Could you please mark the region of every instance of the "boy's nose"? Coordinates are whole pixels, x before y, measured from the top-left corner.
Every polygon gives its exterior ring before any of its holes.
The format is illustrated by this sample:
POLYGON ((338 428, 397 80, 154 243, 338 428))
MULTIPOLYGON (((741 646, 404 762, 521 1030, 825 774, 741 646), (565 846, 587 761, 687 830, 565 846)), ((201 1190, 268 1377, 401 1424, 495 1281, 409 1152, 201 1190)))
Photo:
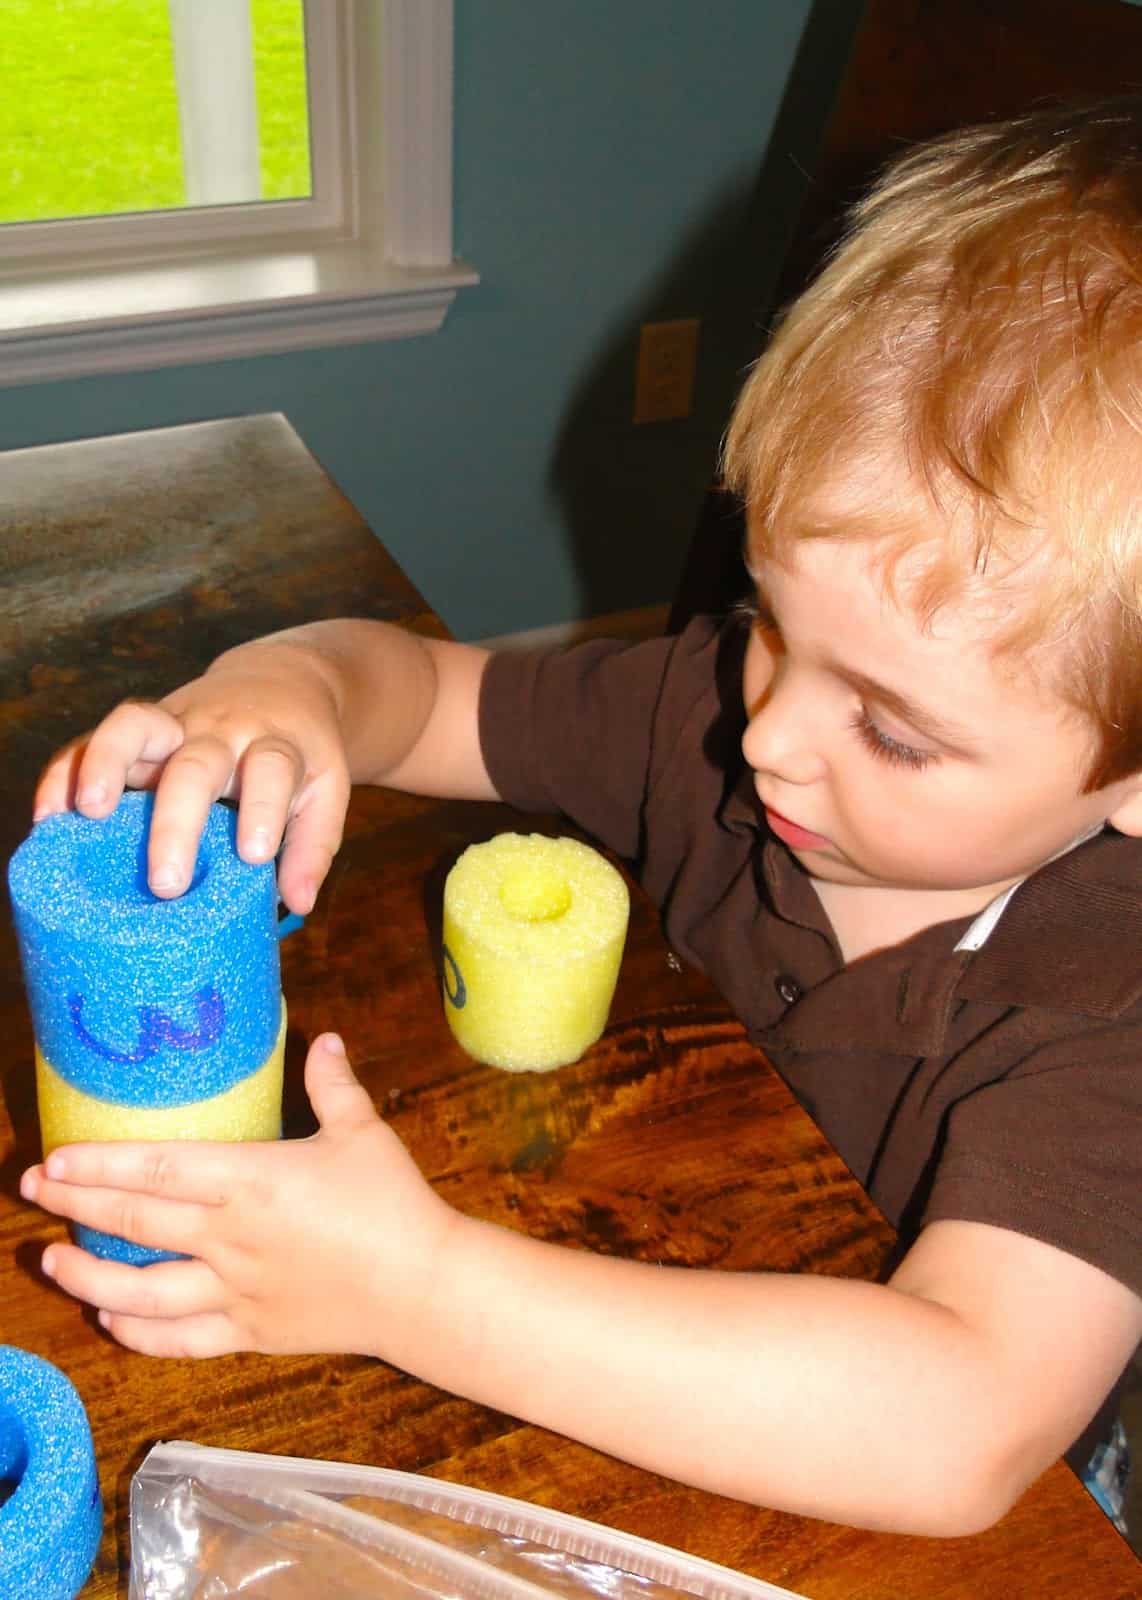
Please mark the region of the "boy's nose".
POLYGON ((807 708, 785 682, 774 681, 758 704, 753 708, 742 739, 742 750, 749 765, 756 773, 769 775, 783 782, 802 785, 814 782, 823 776, 826 765, 813 732, 813 720, 807 708))

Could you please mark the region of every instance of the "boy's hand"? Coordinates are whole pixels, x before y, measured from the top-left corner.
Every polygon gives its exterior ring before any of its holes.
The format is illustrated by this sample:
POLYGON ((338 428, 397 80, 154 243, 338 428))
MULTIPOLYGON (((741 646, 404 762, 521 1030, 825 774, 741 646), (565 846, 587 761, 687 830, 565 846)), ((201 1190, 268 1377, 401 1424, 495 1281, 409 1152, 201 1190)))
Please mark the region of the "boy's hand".
POLYGON ((248 646, 220 659, 208 672, 157 703, 123 702, 90 733, 58 753, 42 775, 35 798, 35 820, 74 807, 94 819, 113 812, 126 787, 157 789, 148 850, 148 881, 155 894, 170 898, 184 891, 192 875, 200 835, 211 803, 220 798, 239 798, 238 850, 250 862, 270 861, 285 838, 278 878, 281 897, 291 911, 308 913, 340 843, 350 784, 336 701, 328 683, 289 645, 248 646))
POLYGON ((322 1035, 309 1050, 305 1081, 321 1130, 310 1139, 256 1144, 177 1143, 77 1145, 58 1151, 22 1178, 22 1195, 58 1215, 148 1246, 181 1252, 194 1259, 137 1267, 98 1259, 70 1243, 52 1243, 44 1253, 43 1270, 67 1292, 99 1308, 101 1323, 124 1345, 151 1355, 205 1357, 252 1349, 263 1352, 357 1352, 410 1361, 417 1317, 429 1305, 447 1242, 461 1217, 434 1194, 355 1078, 336 1035, 322 1035))

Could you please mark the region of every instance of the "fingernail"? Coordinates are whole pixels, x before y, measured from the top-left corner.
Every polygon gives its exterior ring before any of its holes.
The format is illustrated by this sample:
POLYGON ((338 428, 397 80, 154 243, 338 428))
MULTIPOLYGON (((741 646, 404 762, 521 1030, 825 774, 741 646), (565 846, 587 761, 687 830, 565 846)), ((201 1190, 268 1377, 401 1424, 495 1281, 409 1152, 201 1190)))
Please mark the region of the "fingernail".
POLYGON ((34 807, 32 817, 33 825, 38 823, 53 813, 50 806, 44 805, 34 807))
POLYGON ((21 1196, 28 1201, 36 1201, 39 1189, 39 1183, 37 1175, 31 1171, 27 1171, 22 1176, 19 1184, 21 1196))
POLYGON ((59 1179, 64 1177, 66 1170, 66 1162, 63 1156, 57 1152, 53 1152, 46 1159, 44 1165, 45 1172, 50 1178, 59 1179))
POLYGON ((110 1320, 110 1313, 105 1310, 100 1310, 97 1314, 97 1319, 100 1325, 105 1329, 109 1328, 110 1320))
POLYGON ((257 828, 245 839, 242 852, 248 859, 260 861, 268 860, 273 853, 272 841, 268 830, 264 828, 257 828))
POLYGON ((151 876, 151 885, 154 890, 176 891, 182 886, 183 876, 181 869, 177 864, 168 862, 161 865, 155 869, 151 876))
POLYGON ((307 879, 300 883, 296 897, 297 903, 296 908, 300 914, 305 915, 312 911, 317 897, 317 888, 313 881, 307 879))
POLYGON ((56 1275, 56 1265, 54 1252, 49 1248, 44 1253, 41 1259, 41 1269, 44 1275, 50 1279, 54 1279, 56 1275))
POLYGON ((84 784, 78 791, 77 800, 79 805, 96 806, 102 803, 107 797, 107 783, 103 780, 94 780, 84 784))
POLYGON ((329 1053, 343 1056, 347 1053, 343 1040, 338 1033, 327 1033, 323 1039, 323 1046, 329 1053))

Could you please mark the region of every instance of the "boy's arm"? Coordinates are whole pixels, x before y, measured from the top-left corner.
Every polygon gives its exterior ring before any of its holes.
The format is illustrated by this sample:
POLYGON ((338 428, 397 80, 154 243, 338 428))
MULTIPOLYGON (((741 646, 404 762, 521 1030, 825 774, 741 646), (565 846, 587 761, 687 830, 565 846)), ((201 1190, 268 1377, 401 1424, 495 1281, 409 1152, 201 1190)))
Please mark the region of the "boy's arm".
POLYGON ((819 1276, 689 1270, 607 1258, 543 1243, 450 1210, 422 1178, 339 1054, 320 1039, 311 1050, 306 1082, 322 1129, 313 1139, 265 1145, 102 1145, 59 1151, 25 1176, 22 1193, 61 1216, 195 1258, 137 1270, 56 1242, 44 1268, 67 1291, 95 1304, 114 1337, 149 1354, 208 1356, 238 1350, 348 1350, 377 1355, 433 1383, 699 1487, 781 1509, 901 1532, 954 1535, 986 1528, 1077 1437, 1127 1362, 1142 1332, 1142 1300, 1099 1269, 1034 1239, 986 1224, 942 1220, 925 1229, 888 1286, 819 1276))
POLYGON ((888 1285, 806 1275, 700 1272, 655 1267, 561 1250, 477 1222, 448 1282, 447 1313, 433 1342, 397 1355, 431 1380, 665 1474, 732 1497, 847 1523, 943 1537, 990 1527, 1082 1431, 1142 1339, 1142 1299, 1097 1268, 1031 1238, 984 1224, 939 1221, 924 1232, 888 1285))
MULTIPOLYGON (((391 624, 348 619, 315 624, 264 640, 262 648, 284 647, 303 651, 324 678, 336 706, 351 782, 381 785, 415 793, 449 798, 498 799, 481 755, 478 730, 479 690, 489 653, 479 647, 424 637, 391 624)), ((223 670, 237 653, 221 657, 216 666, 223 670)))
POLYGON ((149 844, 149 881, 156 894, 178 895, 189 881, 207 808, 220 796, 239 800, 238 848, 245 860, 267 861, 286 838, 278 875, 283 898, 293 911, 308 912, 339 844, 351 783, 382 783, 426 794, 468 798, 496 798, 479 747, 477 700, 487 653, 469 646, 423 638, 393 625, 361 620, 337 620, 294 629, 227 651, 203 675, 155 704, 128 701, 115 709, 93 732, 56 756, 41 778, 35 801, 37 819, 73 805, 93 818, 113 811, 125 786, 157 788, 149 844))

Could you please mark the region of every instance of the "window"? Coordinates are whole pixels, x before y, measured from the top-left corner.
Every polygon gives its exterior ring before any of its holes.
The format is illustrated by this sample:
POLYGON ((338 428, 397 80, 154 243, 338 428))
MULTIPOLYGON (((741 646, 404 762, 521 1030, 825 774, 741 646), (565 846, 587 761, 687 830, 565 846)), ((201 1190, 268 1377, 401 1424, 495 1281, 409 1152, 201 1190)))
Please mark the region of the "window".
POLYGON ((200 242, 342 224, 346 218, 337 150, 345 96, 338 40, 338 8, 287 0, 106 0, 99 7, 75 0, 45 6, 41 0, 17 0, 0 11, 0 53, 12 91, 0 101, 0 143, 4 147, 0 199, 4 256, 79 255, 191 238, 200 242), (310 128, 310 88, 315 114, 310 128))
POLYGON ((230 0, 164 0, 170 24, 152 0, 113 0, 102 15, 133 13, 164 33, 166 75, 149 66, 144 96, 169 102, 143 117, 151 142, 141 155, 120 155, 116 141, 132 135, 126 89, 131 76, 132 37, 107 61, 93 47, 79 52, 73 71, 88 74, 107 106, 100 183, 85 185, 77 168, 31 188, 18 182, 25 162, 0 161, 0 383, 424 333, 439 326, 458 287, 478 280, 451 250, 451 0, 304 0, 230 0))

